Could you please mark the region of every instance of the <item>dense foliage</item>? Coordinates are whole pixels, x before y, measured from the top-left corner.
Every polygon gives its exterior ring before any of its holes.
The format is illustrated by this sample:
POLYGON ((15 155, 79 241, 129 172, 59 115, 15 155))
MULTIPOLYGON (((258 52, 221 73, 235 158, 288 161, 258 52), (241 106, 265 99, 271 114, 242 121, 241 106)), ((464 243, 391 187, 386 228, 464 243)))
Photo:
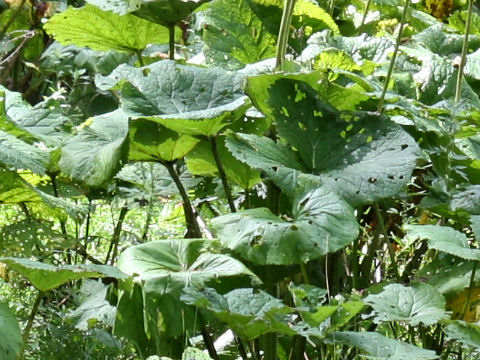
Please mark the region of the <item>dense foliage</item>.
POLYGON ((480 355, 480 245, 480 12, 471 1, 428 0, 424 3, 386 0, 211 0, 68 0, 52 1, 0 0, 0 359, 104 359, 386 359, 477 359, 480 355))

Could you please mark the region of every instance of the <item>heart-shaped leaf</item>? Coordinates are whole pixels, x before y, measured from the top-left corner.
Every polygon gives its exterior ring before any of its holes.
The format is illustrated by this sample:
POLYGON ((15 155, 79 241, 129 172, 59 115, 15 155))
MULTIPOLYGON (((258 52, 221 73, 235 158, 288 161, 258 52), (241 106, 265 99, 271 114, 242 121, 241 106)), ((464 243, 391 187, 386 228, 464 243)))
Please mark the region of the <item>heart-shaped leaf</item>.
POLYGON ((334 193, 319 187, 295 199, 293 210, 293 219, 284 219, 275 215, 266 208, 251 209, 221 216, 212 220, 217 229, 220 241, 227 247, 236 251, 245 259, 256 264, 274 264, 283 265, 303 263, 321 256, 341 249, 349 244, 357 237, 358 227, 352 207, 334 193))
POLYGON ((404 321, 410 323, 413 327, 422 323, 427 326, 435 324, 442 319, 446 317, 445 308, 446 302, 444 297, 435 290, 431 285, 419 283, 407 287, 399 284, 393 284, 386 286, 381 293, 367 296, 364 301, 374 309, 375 317, 374 322, 379 323, 389 321, 404 321))

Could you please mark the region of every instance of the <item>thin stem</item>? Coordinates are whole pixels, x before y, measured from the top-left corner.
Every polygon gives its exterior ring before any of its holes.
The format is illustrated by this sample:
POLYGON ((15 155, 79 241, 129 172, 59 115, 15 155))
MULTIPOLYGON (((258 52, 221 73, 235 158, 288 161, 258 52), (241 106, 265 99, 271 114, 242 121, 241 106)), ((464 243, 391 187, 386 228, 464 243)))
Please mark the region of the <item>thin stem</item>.
POLYGON ((175 58, 175 24, 171 24, 168 26, 169 34, 169 58, 170 60, 174 60, 175 58))
POLYGON ((120 211, 119 217, 116 223, 107 254, 105 264, 107 264, 110 259, 110 264, 113 265, 117 256, 118 250, 118 245, 121 233, 124 220, 128 211, 129 210, 127 206, 123 206, 120 211), (110 258, 110 254, 112 254, 111 260, 110 258))
POLYGON ((464 304, 461 315, 461 319, 465 320, 464 319, 470 303, 472 292, 472 290, 475 284, 475 278, 478 261, 475 261, 472 269, 469 286, 467 294, 467 297, 464 304))
POLYGON ((377 223, 386 243, 391 262, 391 266, 393 267, 394 274, 397 279, 401 279, 398 272, 398 268, 395 259, 395 253, 388 239, 388 235, 387 231, 385 227, 384 220, 379 207, 378 203, 374 203, 374 208, 375 214, 377 218, 377 223))
POLYGON ((31 311, 24 330, 22 340, 22 344, 17 358, 18 360, 22 360, 24 358, 24 354, 25 350, 33 323, 35 317, 38 311, 41 300, 43 298, 44 294, 42 291, 38 291, 37 295, 35 299, 34 304, 31 311))
POLYGON ((12 15, 9 20, 3 27, 0 32, 0 40, 2 40, 9 28, 15 21, 23 7, 26 2, 26 0, 22 0, 15 11, 12 15))
POLYGON ((88 240, 90 229, 91 214, 92 206, 92 202, 94 202, 90 199, 89 199, 87 216, 86 221, 86 225, 84 237, 84 248, 85 252, 84 259, 86 259, 86 254, 88 254, 88 240))
POLYGON ((471 25, 473 10, 473 0, 469 0, 468 4, 468 12, 466 21, 464 41, 463 43, 462 50, 460 65, 459 65, 456 85, 455 96, 455 101, 457 104, 460 100, 462 89, 462 84, 464 69, 467 60, 466 55, 467 57, 469 37, 471 25))
POLYGON ((210 357, 214 360, 218 360, 219 358, 215 348, 214 345, 213 341, 207 328, 204 324, 201 328, 201 333, 206 347, 208 351, 210 357))
POLYGON ((362 17, 362 19, 361 23, 359 27, 359 32, 360 34, 363 30, 370 6, 371 2, 371 0, 367 0, 362 17))
POLYGON ((302 262, 301 264, 300 262, 300 267, 303 279, 305 284, 309 285, 311 284, 309 275, 308 268, 307 264, 302 262))
POLYGON ((179 177, 174 168, 173 163, 167 161, 162 163, 167 169, 175 184, 182 198, 183 202, 183 206, 185 219, 187 227, 187 232, 185 236, 187 238, 201 238, 202 236, 198 223, 196 220, 195 216, 190 200, 186 191, 179 177))
POLYGON ((246 188, 247 189, 244 189, 245 196, 244 205, 244 209, 249 209, 251 207, 250 194, 250 189, 246 188))
POLYGON ((140 50, 137 50, 136 53, 137 58, 141 67, 144 67, 145 66, 142 55, 140 50))
MULTIPOLYGON (((49 174, 51 181, 54 195, 56 198, 60 198, 59 197, 58 185, 56 179, 56 174, 49 174)), ((68 235, 66 227, 66 222, 62 219, 59 217, 58 221, 59 220, 62 237, 63 237, 65 241, 68 239, 68 235)), ((70 252, 68 250, 67 252, 67 264, 71 264, 72 261, 70 252)))
POLYGON ((32 218, 29 210, 25 202, 20 202, 19 205, 24 213, 26 217, 26 219, 30 221, 32 218))
POLYGON ((289 33, 293 11, 295 3, 295 0, 285 0, 284 5, 283 12, 279 32, 277 45, 276 56, 276 70, 282 70, 285 59, 286 52, 288 41, 289 33))
POLYGON ((236 212, 236 208, 233 199, 231 191, 225 171, 218 152, 217 136, 215 136, 210 138, 211 148, 212 153, 214 157, 224 189, 228 202, 231 213, 236 212))
POLYGON ((379 101, 377 111, 382 114, 383 111, 383 107, 386 94, 394 68, 398 52, 402 37, 404 25, 405 25, 408 9, 410 4, 410 0, 405 1, 404 11, 403 11, 399 29, 395 45, 394 50, 385 81, 385 83, 379 101))

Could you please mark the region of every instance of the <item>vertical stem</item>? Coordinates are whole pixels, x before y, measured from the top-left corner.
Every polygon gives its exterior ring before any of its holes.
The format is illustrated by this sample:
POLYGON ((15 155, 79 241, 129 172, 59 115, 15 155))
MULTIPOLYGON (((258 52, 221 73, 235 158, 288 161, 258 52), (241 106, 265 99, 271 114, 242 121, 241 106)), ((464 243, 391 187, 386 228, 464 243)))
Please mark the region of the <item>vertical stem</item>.
POLYGON ((309 285, 311 284, 309 275, 308 268, 307 264, 302 262, 301 264, 300 262, 300 267, 303 279, 305 284, 309 285))
POLYGON ((233 199, 231 191, 225 171, 218 152, 217 136, 210 137, 211 150, 215 160, 224 189, 228 202, 231 213, 236 212, 236 208, 233 199))
POLYGON ((137 50, 136 53, 137 58, 141 67, 145 66, 142 55, 141 56, 141 51, 139 50, 137 50))
POLYGON ((33 323, 35 317, 38 311, 41 300, 43 298, 44 294, 43 292, 39 291, 35 299, 34 304, 31 311, 24 330, 22 339, 22 343, 17 360, 21 360, 24 358, 24 354, 25 350, 33 323))
MULTIPOLYGON (((59 199, 59 197, 58 185, 56 179, 56 174, 51 173, 53 174, 49 174, 49 176, 51 180, 54 196, 59 199)), ((66 240, 68 239, 68 235, 66 227, 66 222, 60 218, 57 220, 59 220, 62 237, 66 240)), ((68 250, 67 252, 67 264, 71 264, 72 261, 70 252, 68 250)))
POLYGON ((84 246, 85 250, 84 259, 86 259, 88 254, 88 241, 90 229, 91 212, 92 208, 92 201, 90 198, 88 201, 88 209, 86 221, 86 225, 84 237, 84 246))
POLYGON ((215 348, 214 345, 213 341, 207 328, 204 324, 201 328, 201 333, 206 347, 208 351, 210 357, 214 360, 218 360, 219 358, 215 348))
POLYGON ((410 0, 405 0, 405 4, 404 9, 401 20, 399 30, 396 41, 393 54, 389 66, 382 93, 379 100, 377 111, 381 114, 383 111, 383 106, 386 94, 392 74, 401 41, 403 30, 406 20, 408 9, 410 4, 410 0))
POLYGON ((110 259, 110 264, 113 265, 118 252, 118 245, 121 233, 124 220, 128 211, 129 210, 127 206, 123 206, 120 211, 119 217, 115 226, 113 234, 111 240, 110 244, 105 261, 106 265, 110 259), (110 258, 110 254, 112 254, 111 260, 110 258))
POLYGON ((169 24, 168 28, 169 32, 169 58, 170 60, 174 60, 175 58, 175 24, 169 24))
POLYGON ((173 166, 173 162, 166 161, 161 163, 167 168, 170 175, 175 183, 178 190, 182 198, 183 202, 184 215, 186 221, 187 229, 186 238, 201 238, 202 236, 200 229, 195 217, 192 206, 187 193, 180 179, 173 166))
POLYGON ((462 88, 462 84, 464 68, 466 63, 466 58, 468 50, 468 44, 472 18, 473 10, 473 0, 469 0, 468 5, 468 10, 466 22, 464 41, 463 44, 460 64, 458 69, 458 73, 456 85, 455 97, 455 101, 457 104, 460 100, 462 88))
POLYGON ((363 30, 370 6, 371 2, 371 0, 367 0, 362 17, 362 19, 361 23, 359 27, 359 34, 363 30))
POLYGON ((282 70, 285 58, 288 41, 289 33, 293 11, 295 3, 295 0, 284 0, 284 5, 282 17, 279 32, 277 45, 276 56, 276 70, 282 70))
POLYGON ((469 286, 466 299, 462 310, 461 319, 465 320, 464 319, 470 303, 472 290, 475 284, 475 278, 478 261, 475 261, 473 267, 471 274, 469 286))
POLYGON ((386 243, 391 262, 391 266, 393 267, 394 274, 397 280, 401 279, 400 278, 395 258, 395 254, 393 249, 388 239, 388 235, 385 226, 382 214, 381 213, 378 203, 374 203, 374 208, 375 214, 377 218, 377 223, 386 243))
POLYGON ((22 0, 20 4, 18 6, 14 13, 0 31, 0 39, 1 41, 9 28, 15 21, 23 7, 26 2, 26 0, 22 0))

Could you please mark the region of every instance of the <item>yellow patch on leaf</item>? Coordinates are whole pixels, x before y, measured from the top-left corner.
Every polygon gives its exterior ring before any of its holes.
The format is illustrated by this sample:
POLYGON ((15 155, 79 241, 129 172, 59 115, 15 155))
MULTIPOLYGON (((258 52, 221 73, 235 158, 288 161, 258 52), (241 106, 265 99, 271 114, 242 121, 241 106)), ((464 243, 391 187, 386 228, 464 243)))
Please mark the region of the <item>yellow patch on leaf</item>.
POLYGON ((435 17, 440 20, 443 20, 451 14, 453 10, 454 4, 453 0, 425 0, 425 6, 428 12, 435 17))
POLYGON ((480 286, 472 289, 469 303, 465 312, 465 315, 463 319, 461 319, 464 305, 467 300, 468 294, 468 289, 466 289, 462 292, 447 301, 447 309, 453 311, 453 318, 467 321, 468 322, 476 322, 480 320, 480 286))

